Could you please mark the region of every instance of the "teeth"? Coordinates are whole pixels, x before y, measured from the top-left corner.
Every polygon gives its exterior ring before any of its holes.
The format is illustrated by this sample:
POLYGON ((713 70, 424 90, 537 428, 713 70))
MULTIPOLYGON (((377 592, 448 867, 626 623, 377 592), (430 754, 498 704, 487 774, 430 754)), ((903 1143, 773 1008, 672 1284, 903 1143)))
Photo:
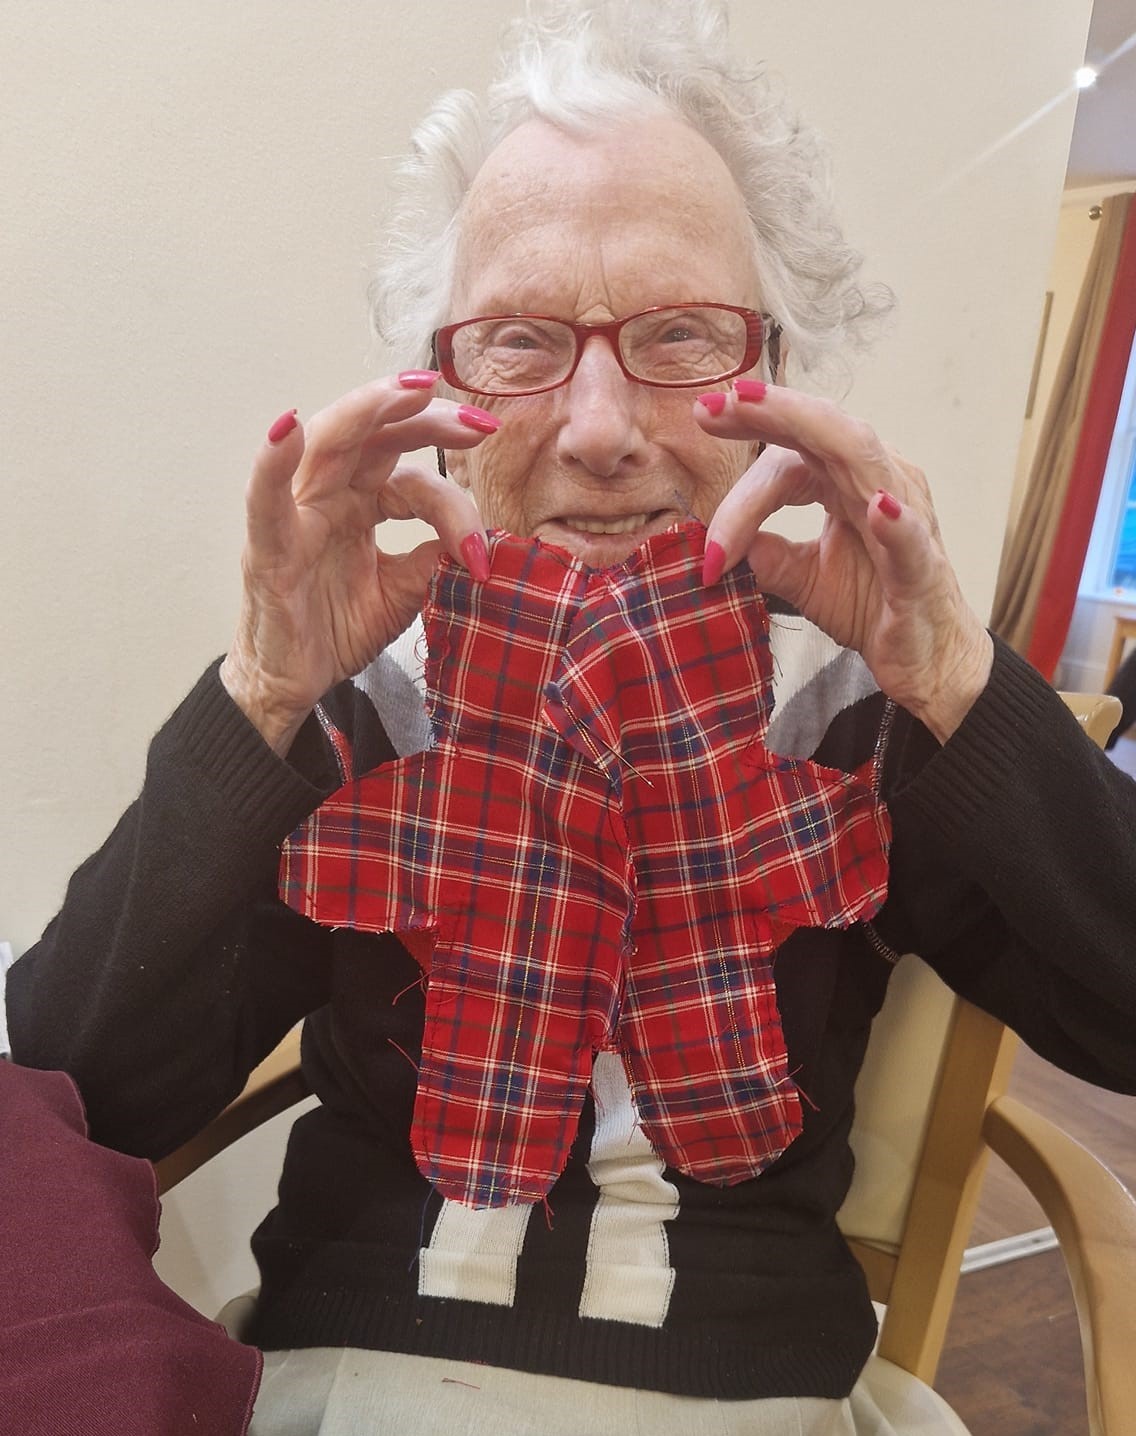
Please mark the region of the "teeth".
POLYGON ((563 520, 566 526, 576 531, 600 535, 616 535, 632 531, 641 527, 647 522, 648 515, 644 513, 629 516, 619 519, 606 521, 577 518, 567 518, 563 520))

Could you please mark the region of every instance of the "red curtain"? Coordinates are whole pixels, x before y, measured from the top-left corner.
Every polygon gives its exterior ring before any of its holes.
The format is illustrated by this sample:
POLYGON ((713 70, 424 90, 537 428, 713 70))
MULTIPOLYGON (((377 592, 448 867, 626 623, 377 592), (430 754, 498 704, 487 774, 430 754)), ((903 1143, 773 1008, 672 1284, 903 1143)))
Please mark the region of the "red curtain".
POLYGON ((1117 417, 1136 328, 1136 202, 1129 209, 1121 250, 1060 522, 1039 597, 1027 658, 1045 677, 1052 679, 1067 637, 1117 417))

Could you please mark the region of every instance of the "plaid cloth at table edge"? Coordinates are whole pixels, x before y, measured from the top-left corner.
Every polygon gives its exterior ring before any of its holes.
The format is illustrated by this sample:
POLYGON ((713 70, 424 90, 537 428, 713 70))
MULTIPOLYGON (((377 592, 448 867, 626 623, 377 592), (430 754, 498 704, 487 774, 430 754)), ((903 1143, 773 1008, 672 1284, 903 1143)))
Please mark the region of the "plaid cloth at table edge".
POLYGON ((408 934, 417 956, 425 933, 434 933, 421 1064, 412 1140, 419 1167, 443 1195, 477 1206, 541 1199, 566 1161, 597 1048, 622 1048, 645 1131, 664 1160, 701 1180, 726 1185, 752 1177, 780 1154, 800 1129, 800 1102, 787 1065, 772 973, 772 953, 791 929, 804 925, 844 926, 875 913, 886 894, 888 822, 867 768, 851 775, 768 754, 762 744, 772 702, 767 613, 747 565, 706 591, 698 579, 704 529, 690 524, 656 537, 615 569, 589 570, 558 549, 500 534, 490 535, 491 576, 483 585, 443 558, 426 604, 427 679, 437 746, 346 784, 285 844, 280 887, 285 901, 321 923, 408 934))

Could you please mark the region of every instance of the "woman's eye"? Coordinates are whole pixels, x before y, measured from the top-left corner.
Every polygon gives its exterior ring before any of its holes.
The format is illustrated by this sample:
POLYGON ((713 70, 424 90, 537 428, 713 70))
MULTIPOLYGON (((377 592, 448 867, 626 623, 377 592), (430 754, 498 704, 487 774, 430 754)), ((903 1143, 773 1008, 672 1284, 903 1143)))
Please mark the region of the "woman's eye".
POLYGON ((701 317, 689 315, 662 317, 657 324, 643 334, 642 339, 650 344, 660 346, 670 346, 709 342, 712 336, 707 324, 701 317))
POLYGON ((488 346, 499 350, 520 351, 528 351, 549 347, 549 336, 540 328, 531 324, 521 325, 512 324, 499 326, 486 338, 488 346))

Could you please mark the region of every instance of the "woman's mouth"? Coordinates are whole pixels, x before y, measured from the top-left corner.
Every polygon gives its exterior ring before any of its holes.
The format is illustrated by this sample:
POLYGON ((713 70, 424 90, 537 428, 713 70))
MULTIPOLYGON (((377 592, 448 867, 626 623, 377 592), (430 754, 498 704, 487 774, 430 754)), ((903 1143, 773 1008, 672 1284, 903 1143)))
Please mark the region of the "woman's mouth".
POLYGON ((645 513, 639 513, 618 518, 606 519, 595 519, 579 517, 564 517, 561 521, 565 526, 577 532, 595 535, 618 535, 633 532, 644 527, 652 516, 645 513))
POLYGON ((671 508, 652 511, 603 517, 577 514, 561 516, 537 528, 538 536, 567 550, 587 565, 596 568, 609 567, 622 562, 649 538, 671 526, 679 516, 671 508))

